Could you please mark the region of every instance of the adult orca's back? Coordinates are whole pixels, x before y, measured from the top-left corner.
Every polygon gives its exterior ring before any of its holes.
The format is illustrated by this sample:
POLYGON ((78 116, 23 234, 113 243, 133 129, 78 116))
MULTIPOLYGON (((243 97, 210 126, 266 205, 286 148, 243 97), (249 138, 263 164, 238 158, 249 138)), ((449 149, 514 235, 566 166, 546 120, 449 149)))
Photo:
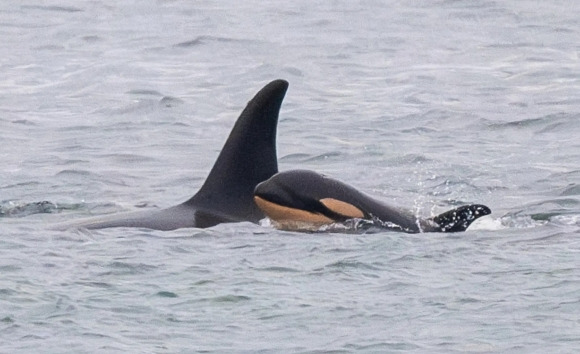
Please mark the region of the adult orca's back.
POLYGON ((275 80, 260 90, 248 104, 237 120, 225 144, 201 189, 194 196, 184 203, 162 210, 114 214, 66 224, 56 225, 55 229, 81 228, 96 229, 114 227, 139 227, 162 230, 171 230, 187 227, 209 227, 220 223, 246 221, 257 222, 265 216, 253 201, 253 191, 257 184, 266 180, 278 172, 276 148, 276 134, 279 111, 288 86, 285 80, 275 80))

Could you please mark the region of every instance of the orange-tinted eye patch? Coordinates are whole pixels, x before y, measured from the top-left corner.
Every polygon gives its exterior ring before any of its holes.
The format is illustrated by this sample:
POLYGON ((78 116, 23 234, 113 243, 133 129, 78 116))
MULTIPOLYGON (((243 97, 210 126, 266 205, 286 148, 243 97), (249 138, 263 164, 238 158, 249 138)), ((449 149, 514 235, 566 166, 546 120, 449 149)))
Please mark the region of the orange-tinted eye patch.
POLYGON ((334 212, 349 218, 364 218, 364 213, 360 209, 349 203, 341 201, 336 199, 330 198, 326 198, 319 200, 325 207, 334 212))
POLYGON ((325 224, 329 224, 335 221, 323 215, 302 210, 283 206, 266 200, 257 196, 254 196, 254 200, 257 206, 271 219, 278 222, 291 221, 296 221, 322 225, 325 224))

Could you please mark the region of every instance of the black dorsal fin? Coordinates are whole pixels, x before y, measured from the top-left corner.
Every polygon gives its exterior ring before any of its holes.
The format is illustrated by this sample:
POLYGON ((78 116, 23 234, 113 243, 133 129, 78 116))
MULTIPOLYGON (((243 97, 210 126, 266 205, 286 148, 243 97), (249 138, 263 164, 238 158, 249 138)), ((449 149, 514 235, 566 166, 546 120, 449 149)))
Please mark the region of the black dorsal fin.
POLYGON ((443 213, 431 219, 435 223, 437 224, 434 231, 443 232, 461 232, 466 230, 473 221, 483 216, 491 214, 491 210, 487 206, 478 204, 474 204, 470 205, 466 205, 443 213))
POLYGON ((184 204, 221 211, 226 215, 237 217, 242 220, 247 220, 256 222, 263 218, 263 214, 253 202, 253 191, 257 184, 269 178, 278 172, 276 148, 276 134, 279 111, 289 83, 283 80, 274 80, 261 89, 247 105, 239 117, 206 180, 198 193, 184 204))

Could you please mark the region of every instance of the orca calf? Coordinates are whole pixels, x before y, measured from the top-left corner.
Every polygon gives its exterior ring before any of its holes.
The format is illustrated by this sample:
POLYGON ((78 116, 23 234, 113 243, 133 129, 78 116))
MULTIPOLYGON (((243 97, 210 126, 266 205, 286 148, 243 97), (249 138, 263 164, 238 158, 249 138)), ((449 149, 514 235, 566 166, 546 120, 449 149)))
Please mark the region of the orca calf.
POLYGON ((371 221, 373 225, 392 230, 410 233, 429 232, 458 232, 465 231, 474 220, 491 213, 490 209, 486 206, 477 204, 462 206, 431 218, 422 219, 410 212, 391 206, 372 198, 350 186, 339 181, 309 170, 292 170, 279 173, 267 180, 257 185, 254 194, 254 199, 256 203, 268 217, 280 228, 291 230, 309 230, 321 226, 344 222, 351 219, 361 219, 371 221))
POLYGON ((202 187, 192 198, 181 204, 162 210, 148 211, 117 214, 59 225, 54 228, 60 230, 71 228, 99 229, 114 227, 135 227, 162 230, 171 230, 188 227, 207 228, 221 223, 249 221, 256 223, 266 216, 253 202, 253 193, 257 184, 268 179, 278 172, 276 148, 276 134, 279 111, 289 83, 283 80, 276 80, 263 87, 248 104, 239 117, 214 165, 202 187))

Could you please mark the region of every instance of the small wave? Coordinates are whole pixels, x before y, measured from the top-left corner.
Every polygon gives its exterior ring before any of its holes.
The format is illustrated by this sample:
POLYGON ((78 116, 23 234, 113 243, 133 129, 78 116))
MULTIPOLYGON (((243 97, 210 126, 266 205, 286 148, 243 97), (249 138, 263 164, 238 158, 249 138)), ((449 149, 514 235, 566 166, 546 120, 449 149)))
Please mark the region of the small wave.
POLYGON ((154 96, 152 97, 161 97, 159 100, 159 105, 162 107, 173 107, 183 103, 183 100, 176 97, 171 96, 162 94, 158 91, 149 89, 132 89, 134 90, 127 91, 126 94, 137 96, 143 96, 143 98, 154 96))
POLYGON ((296 273, 300 272, 298 269, 286 267, 278 266, 271 266, 267 267, 259 268, 254 268, 255 270, 260 271, 270 272, 279 273, 296 273))
POLYGON ((107 274, 113 273, 119 275, 136 275, 149 273, 158 267, 151 265, 143 263, 135 263, 118 261, 114 261, 107 265, 107 274))
POLYGON ((425 164, 433 161, 424 155, 420 154, 407 154, 394 158, 387 160, 387 163, 391 166, 401 166, 410 165, 425 164))
POLYGON ((525 228, 541 226, 552 223, 561 224, 560 220, 564 220, 570 217, 570 215, 578 215, 578 208, 580 205, 580 200, 570 196, 557 198, 547 199, 527 204, 519 209, 508 213, 501 218, 503 226, 514 228, 525 228))
POLYGON ((0 202, 0 217, 5 217, 18 218, 36 214, 53 213, 57 213, 63 210, 71 210, 78 209, 79 205, 77 204, 58 204, 48 201, 30 202, 26 202, 9 200, 0 202))
POLYGON ((425 135, 435 133, 439 132, 438 131, 438 130, 433 128, 420 126, 422 127, 416 127, 404 129, 401 130, 401 133, 406 134, 421 135, 425 135))
POLYGON ((84 36, 80 38, 86 42, 91 43, 97 42, 102 40, 103 39, 99 36, 95 35, 86 35, 88 36, 84 36))
POLYGON ((537 215, 545 214, 549 214, 550 216, 557 215, 562 213, 566 213, 579 207, 580 205, 580 200, 569 196, 568 197, 556 198, 544 200, 536 203, 530 204, 530 210, 538 210, 537 215))
POLYGON ((560 132, 568 132, 577 130, 577 115, 560 113, 558 114, 549 114, 544 116, 532 118, 528 118, 504 122, 487 121, 487 126, 489 130, 531 130, 536 135, 554 134, 560 132))
POLYGON ((251 298, 247 296, 241 295, 236 295, 228 294, 230 295, 217 296, 212 298, 208 298, 200 299, 200 301, 216 303, 236 303, 251 300, 251 298))
POLYGON ((135 89, 128 91, 126 93, 131 95, 135 95, 154 96, 162 96, 164 95, 155 90, 147 89, 135 89))
POLYGON ((60 171, 55 175, 60 177, 65 176, 88 176, 92 174, 91 172, 86 170, 72 169, 67 169, 60 171))
POLYGON ((87 210, 94 214, 104 214, 123 210, 118 205, 111 203, 102 203, 93 205, 85 203, 64 203, 45 201, 30 202, 14 200, 7 200, 5 201, 0 201, 0 218, 4 217, 9 218, 20 218, 38 214, 57 214, 62 212, 79 211, 87 210))
POLYGON ((46 11, 62 12, 69 13, 82 12, 83 10, 79 8, 71 6, 50 6, 30 5, 23 5, 22 8, 25 9, 37 10, 46 11))
MULTIPOLYGON (((154 158, 147 156, 137 154, 123 153, 117 153, 113 154, 103 154, 98 157, 110 159, 119 163, 125 164, 126 163, 144 163, 157 161, 154 158)), ((60 174, 64 172, 67 172, 67 174, 71 174, 71 170, 65 170, 58 173, 60 174)), ((74 172, 78 172, 78 170, 73 170, 74 172)))
POLYGON ((513 121, 497 123, 488 123, 488 127, 493 130, 501 130, 507 128, 515 128, 517 129, 535 126, 545 123, 545 117, 535 118, 522 119, 513 121))
POLYGON ((34 122, 26 119, 19 119, 15 120, 12 120, 11 123, 16 124, 24 125, 29 126, 34 126, 38 125, 34 122))
POLYGON ((551 221, 562 225, 580 226, 580 214, 570 214, 566 215, 557 215, 553 217, 552 217, 551 221))
MULTIPOLYGON (((427 186, 429 190, 426 194, 429 196, 443 197, 442 196, 452 195, 458 191, 462 191, 464 193, 467 191, 472 191, 476 193, 480 191, 480 188, 476 185, 468 182, 464 180, 460 180, 453 176, 435 176, 428 181, 434 184, 427 186)), ((446 205, 456 206, 467 203, 465 201, 457 200, 448 200, 446 205)))
POLYGON ((505 228, 531 228, 553 224, 571 226, 580 226, 580 214, 561 211, 557 212, 542 212, 526 214, 522 212, 513 213, 509 213, 497 220, 502 225, 497 227, 500 229, 505 228))
MULTIPOLYGON (((363 262, 355 260, 347 259, 343 259, 345 260, 340 260, 329 264, 324 267, 324 268, 331 269, 338 269, 342 270, 352 268, 358 269, 373 270, 377 270, 381 269, 370 264, 363 262)), ((317 270, 323 270, 321 269, 314 269, 317 270)))
POLYGON ((338 157, 342 157, 342 153, 338 151, 330 151, 332 152, 323 153, 305 160, 305 162, 314 162, 323 161, 331 159, 334 159, 338 157))
POLYGON ((174 107, 183 103, 184 103, 184 101, 178 98, 170 96, 163 96, 163 97, 159 102, 159 104, 163 107, 168 107, 166 108, 173 107, 174 107))
POLYGON ((306 161, 311 158, 312 158, 312 155, 304 153, 292 153, 294 154, 290 154, 280 157, 279 159, 280 161, 291 162, 302 162, 306 161))
POLYGON ((251 43, 255 41, 244 39, 239 39, 223 37, 211 36, 207 35, 203 35, 195 38, 191 40, 178 43, 173 46, 183 48, 188 48, 197 46, 209 43, 251 43))
POLYGON ((163 298, 176 298, 179 296, 175 293, 170 291, 159 291, 156 295, 163 298))
POLYGON ((563 189, 560 193, 561 196, 571 196, 580 195, 580 185, 573 183, 563 189))

